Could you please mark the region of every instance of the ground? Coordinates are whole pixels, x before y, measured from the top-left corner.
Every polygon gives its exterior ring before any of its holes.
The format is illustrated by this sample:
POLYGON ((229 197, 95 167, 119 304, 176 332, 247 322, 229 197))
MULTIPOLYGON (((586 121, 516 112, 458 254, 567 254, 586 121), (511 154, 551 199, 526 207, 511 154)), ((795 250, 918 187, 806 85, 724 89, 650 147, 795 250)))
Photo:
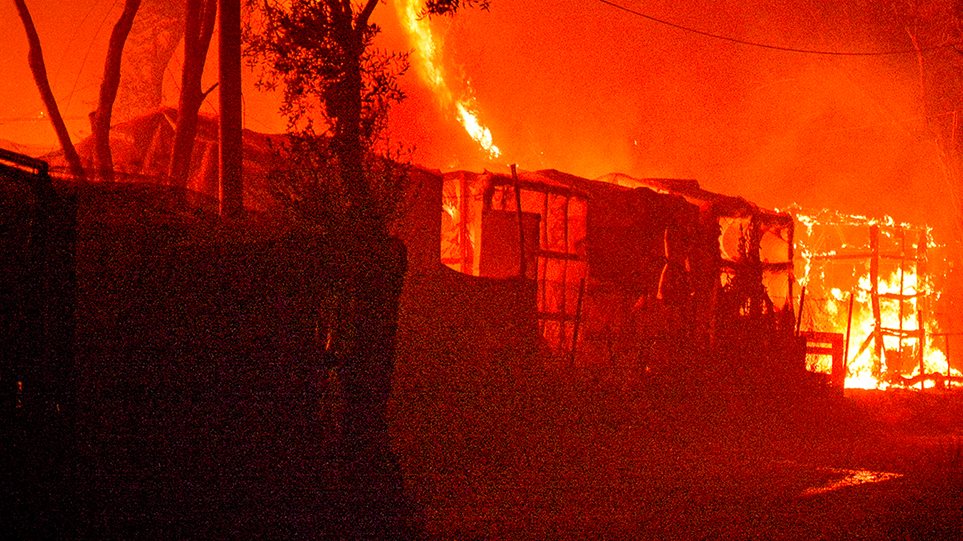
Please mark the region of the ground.
POLYGON ((815 397, 803 403, 738 393, 693 393, 611 390, 590 382, 548 385, 524 398, 516 396, 499 405, 480 408, 488 414, 462 423, 450 408, 445 428, 423 438, 437 438, 403 451, 409 491, 421 503, 426 532, 439 539, 959 539, 963 534, 963 429, 960 394, 855 392, 842 399, 815 397))
MULTIPOLYGON (((757 381, 753 387, 680 373, 631 385, 612 370, 545 369, 548 358, 499 358, 494 345, 475 355, 479 362, 410 355, 396 365, 391 434, 405 481, 406 505, 394 506, 430 539, 963 539, 963 393, 938 391, 853 392, 839 398, 813 388, 757 381)), ((302 253, 317 253, 300 236, 261 237, 260 229, 238 232, 210 227, 201 214, 178 212, 178 197, 159 198, 147 188, 79 189, 83 227, 77 239, 78 319, 76 350, 79 390, 77 485, 60 493, 73 495, 62 520, 49 519, 50 532, 76 517, 81 538, 215 538, 220 537, 353 538, 363 522, 385 512, 382 506, 358 509, 346 495, 349 475, 338 442, 337 381, 328 381, 318 402, 304 349, 314 331, 307 325, 314 306, 304 294, 326 268, 311 269, 302 253), (149 213, 132 203, 137 197, 154 202, 149 213), (308 410, 320 401, 320 423, 308 410)), ((353 470, 370 504, 396 497, 385 470, 364 465, 353 470)), ((11 456, 34 466, 35 425, 21 422, 23 450, 11 456)), ((0 508, 51 514, 45 491, 22 490, 38 500, 0 508)), ((26 513, 17 524, 38 538, 36 518, 26 513)), ((11 467, 0 480, 32 478, 11 467)), ((74 432, 64 430, 55 441, 67 442, 74 432)))

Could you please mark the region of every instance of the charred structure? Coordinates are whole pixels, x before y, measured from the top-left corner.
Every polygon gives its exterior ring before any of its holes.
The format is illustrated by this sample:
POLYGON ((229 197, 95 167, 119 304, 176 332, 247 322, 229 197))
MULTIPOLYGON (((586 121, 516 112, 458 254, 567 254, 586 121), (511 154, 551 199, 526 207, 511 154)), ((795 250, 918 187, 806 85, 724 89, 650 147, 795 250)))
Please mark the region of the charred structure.
MULTIPOLYGON (((889 217, 877 219, 828 211, 810 214, 796 208, 795 214, 803 227, 797 268, 806 293, 799 324, 804 331, 835 334, 845 344, 832 371, 834 381, 845 381, 846 386, 870 388, 932 384, 952 384, 960 374, 951 367, 946 349, 952 334, 941 329, 936 316, 940 310, 941 297, 950 265, 945 246, 936 243, 931 228, 896 221, 889 217)), ((814 372, 830 372, 824 361, 810 357, 807 363, 814 372)))
MULTIPOLYGON (((752 353, 779 351, 794 359, 793 266, 793 219, 787 214, 764 210, 744 200, 703 191, 695 181, 645 180, 616 175, 598 182, 551 170, 516 174, 452 172, 438 177, 427 173, 420 185, 442 185, 427 200, 441 201, 440 262, 458 273, 483 278, 534 282, 534 306, 524 310, 533 312, 540 342, 554 365, 609 372, 617 379, 636 381, 652 374, 705 369, 716 352, 734 358, 752 353)), ((786 366, 750 366, 761 360, 745 358, 738 369, 745 377, 780 372, 802 374, 802 361, 786 366)), ((453 323, 473 327, 464 321, 453 323)))

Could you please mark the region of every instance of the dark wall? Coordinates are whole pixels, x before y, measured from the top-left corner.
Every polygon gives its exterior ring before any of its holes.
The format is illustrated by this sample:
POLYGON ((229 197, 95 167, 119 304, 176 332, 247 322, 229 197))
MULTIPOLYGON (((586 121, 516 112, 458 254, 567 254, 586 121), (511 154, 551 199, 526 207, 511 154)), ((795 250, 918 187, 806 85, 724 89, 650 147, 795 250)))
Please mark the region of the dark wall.
POLYGON ((72 198, 56 193, 45 174, 0 166, 0 441, 0 459, 4 465, 0 470, 0 514, 4 517, 6 534, 12 538, 69 536, 73 512, 72 474, 76 450, 74 432, 73 314, 75 291, 73 261, 75 204, 72 198))
POLYGON ((493 440, 517 412, 514 404, 530 373, 544 369, 537 357, 538 339, 536 320, 536 284, 534 280, 478 278, 453 271, 440 263, 441 175, 419 171, 418 191, 405 218, 405 227, 397 232, 405 241, 409 251, 409 269, 402 296, 393 396, 391 407, 392 430, 409 489, 415 499, 423 502, 437 496, 431 475, 466 463, 466 456, 485 455, 493 440))
POLYGON ((183 205, 183 195, 150 186, 112 185, 81 185, 63 189, 77 198, 75 353, 77 413, 77 521, 80 537, 123 538, 135 533, 146 538, 221 537, 225 535, 314 531, 318 470, 305 462, 318 455, 319 436, 311 390, 318 369, 314 325, 319 296, 334 271, 324 265, 325 251, 309 234, 254 220, 222 225, 207 208, 183 205), (299 509, 294 513, 278 513, 278 509, 299 509))

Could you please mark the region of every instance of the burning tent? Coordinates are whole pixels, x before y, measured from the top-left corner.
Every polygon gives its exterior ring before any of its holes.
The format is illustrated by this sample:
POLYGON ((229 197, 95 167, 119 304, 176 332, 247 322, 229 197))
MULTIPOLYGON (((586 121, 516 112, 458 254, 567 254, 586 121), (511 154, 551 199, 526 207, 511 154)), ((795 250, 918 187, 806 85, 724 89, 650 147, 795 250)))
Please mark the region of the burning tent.
MULTIPOLYGON (((649 188, 659 193, 679 196, 699 209, 699 241, 707 258, 698 263, 704 268, 694 292, 713 348, 743 357, 750 350, 768 350, 792 348, 792 326, 795 319, 793 301, 794 277, 794 220, 790 214, 762 208, 742 198, 713 193, 702 189, 696 180, 666 179, 639 179, 620 174, 611 174, 599 179, 622 186, 649 188)), ((778 369, 795 373, 799 367, 793 366, 763 367, 763 372, 778 369)))
MULTIPOLYGON (((462 275, 500 280, 523 275, 535 281, 534 305, 520 311, 533 311, 537 336, 562 364, 651 368, 728 344, 756 350, 755 344, 783 343, 793 328, 793 219, 788 214, 765 210, 741 198, 711 193, 689 180, 638 179, 616 174, 594 181, 553 170, 520 173, 517 178, 505 173, 432 172, 414 168, 406 204, 440 220, 438 236, 427 233, 437 226, 409 212, 397 232, 405 238, 414 257, 409 278, 430 276, 451 288, 483 291, 493 282, 460 281, 434 267, 442 264, 462 275), (418 254, 425 241, 435 244, 433 260, 418 254), (437 182, 439 191, 423 189, 437 182)), ((164 183, 173 131, 173 111, 165 109, 112 128, 115 162, 127 180, 164 183)), ((245 201, 249 209, 264 210, 274 206, 265 174, 273 160, 271 136, 245 132, 245 201)), ((216 196, 216 143, 213 119, 201 117, 192 165, 189 190, 216 196)), ((525 326, 501 307, 495 321, 509 321, 512 328, 525 326)), ((477 322, 486 311, 468 309, 475 301, 463 305, 465 317, 477 322)), ((435 315, 440 319, 459 312, 449 306, 435 315)), ((77 145, 82 155, 89 157, 90 143, 77 145)), ((527 298, 525 291, 510 288, 512 297, 527 298)))
POLYGON ((956 381, 961 373, 950 369, 944 348, 949 335, 940 331, 935 315, 947 269, 942 247, 934 241, 932 230, 924 226, 897 222, 891 218, 876 219, 827 211, 808 213, 796 208, 795 213, 802 227, 799 239, 800 256, 797 266, 801 284, 805 287, 805 304, 801 310, 800 329, 823 340, 835 339, 843 347, 833 355, 810 355, 806 362, 811 371, 831 374, 835 385, 855 388, 876 388, 956 381))
POLYGON ((537 281, 537 312, 539 335, 561 360, 578 365, 598 365, 651 370, 723 343, 757 344, 791 336, 793 324, 793 219, 787 214, 764 210, 744 200, 703 191, 694 181, 643 180, 615 174, 596 182, 552 170, 517 174, 452 172, 444 176, 441 252, 442 262, 454 270, 475 276, 505 277, 523 274, 537 281))

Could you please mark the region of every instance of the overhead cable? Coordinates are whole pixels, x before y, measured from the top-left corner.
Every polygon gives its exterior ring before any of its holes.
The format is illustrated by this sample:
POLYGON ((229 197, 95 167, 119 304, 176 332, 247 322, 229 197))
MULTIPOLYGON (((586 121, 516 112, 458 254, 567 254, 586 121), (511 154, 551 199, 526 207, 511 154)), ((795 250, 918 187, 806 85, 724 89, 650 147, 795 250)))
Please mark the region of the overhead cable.
POLYGON ((918 49, 913 48, 894 50, 868 51, 836 51, 800 48, 776 45, 731 37, 685 26, 652 16, 609 0, 598 0, 602 3, 630 14, 683 31, 700 35, 706 37, 743 45, 779 51, 807 54, 834 56, 888 56, 919 53, 948 47, 948 44, 926 47, 918 49))

